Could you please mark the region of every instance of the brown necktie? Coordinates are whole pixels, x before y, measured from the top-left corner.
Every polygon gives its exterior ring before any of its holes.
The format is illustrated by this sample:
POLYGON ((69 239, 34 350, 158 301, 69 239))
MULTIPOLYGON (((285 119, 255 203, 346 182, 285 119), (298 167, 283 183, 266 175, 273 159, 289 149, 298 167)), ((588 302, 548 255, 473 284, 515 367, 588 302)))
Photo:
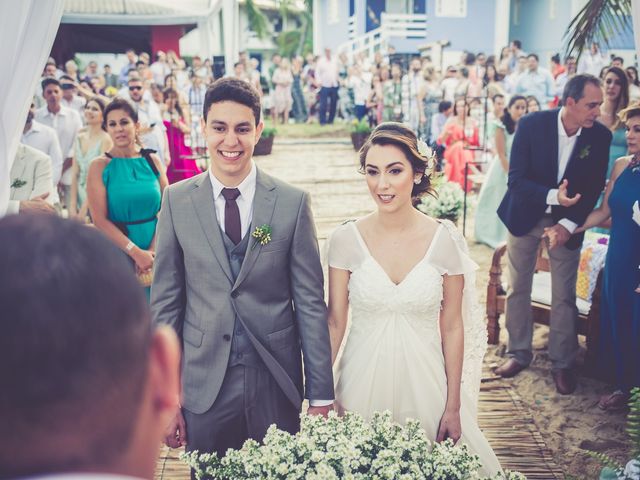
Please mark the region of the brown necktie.
POLYGON ((240 191, 236 188, 223 188, 221 193, 225 199, 225 233, 233 243, 237 245, 241 240, 241 223, 239 209, 236 200, 240 193, 240 191))

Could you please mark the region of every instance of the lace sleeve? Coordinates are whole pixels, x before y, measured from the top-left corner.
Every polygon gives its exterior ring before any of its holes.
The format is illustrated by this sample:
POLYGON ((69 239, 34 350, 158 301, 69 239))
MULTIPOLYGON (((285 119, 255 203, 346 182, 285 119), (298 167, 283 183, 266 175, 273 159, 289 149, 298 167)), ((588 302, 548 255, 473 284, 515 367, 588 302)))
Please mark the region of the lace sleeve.
MULTIPOLYGON (((464 330, 464 355, 462 377, 462 390, 473 399, 477 408, 482 371, 482 365, 487 346, 487 332, 483 313, 480 308, 477 297, 475 286, 475 274, 478 266, 469 256, 467 244, 462 234, 451 221, 442 221, 443 225, 429 257, 430 262, 441 274, 456 275, 464 275, 464 284, 462 304, 462 311, 464 330)), ((477 415, 477 411, 472 413, 477 415)))
POLYGON ((360 265, 363 259, 363 253, 354 230, 356 228, 354 222, 350 221, 334 229, 328 240, 328 266, 335 268, 345 270, 352 272, 360 265))

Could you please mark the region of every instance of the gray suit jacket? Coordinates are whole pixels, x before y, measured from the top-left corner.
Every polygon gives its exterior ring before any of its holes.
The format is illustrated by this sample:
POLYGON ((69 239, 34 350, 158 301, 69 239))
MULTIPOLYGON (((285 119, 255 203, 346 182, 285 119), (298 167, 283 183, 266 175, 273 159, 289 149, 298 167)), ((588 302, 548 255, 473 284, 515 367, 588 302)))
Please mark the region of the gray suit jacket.
POLYGON ((158 223, 154 279, 151 291, 151 308, 155 323, 171 325, 181 337, 183 350, 182 367, 183 406, 194 413, 204 413, 211 407, 219 392, 228 363, 236 314, 246 329, 250 339, 278 384, 295 407, 300 409, 303 397, 314 399, 334 399, 330 346, 324 298, 323 277, 314 225, 307 194, 258 170, 251 231, 265 223, 272 227, 272 241, 260 246, 252 237, 240 273, 234 282, 215 212, 212 186, 207 172, 171 186, 165 190, 158 223), (305 388, 303 390, 302 355, 304 359, 305 388))

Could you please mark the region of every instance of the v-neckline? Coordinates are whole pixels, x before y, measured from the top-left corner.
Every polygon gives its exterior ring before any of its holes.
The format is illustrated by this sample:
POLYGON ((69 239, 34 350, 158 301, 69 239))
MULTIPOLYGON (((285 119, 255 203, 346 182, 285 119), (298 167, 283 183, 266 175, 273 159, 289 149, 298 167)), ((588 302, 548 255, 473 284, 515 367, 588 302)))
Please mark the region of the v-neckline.
POLYGON ((443 224, 439 222, 438 226, 429 244, 423 257, 412 266, 399 283, 394 282, 386 271, 379 262, 372 254, 363 237, 355 221, 352 223, 358 240, 366 254, 384 274, 388 281, 393 285, 397 287, 401 286, 411 275, 419 265, 423 263, 428 257, 437 238, 440 233, 443 224))

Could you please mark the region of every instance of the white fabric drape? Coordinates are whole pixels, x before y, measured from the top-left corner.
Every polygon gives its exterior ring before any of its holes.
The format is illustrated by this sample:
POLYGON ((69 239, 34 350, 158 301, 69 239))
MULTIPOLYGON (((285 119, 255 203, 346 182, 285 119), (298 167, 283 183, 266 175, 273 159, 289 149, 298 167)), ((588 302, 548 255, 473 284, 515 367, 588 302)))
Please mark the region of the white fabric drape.
POLYGON ((63 12, 64 0, 0 0, 0 64, 2 68, 0 75, 0 218, 6 213, 9 195, 9 174, 25 122, 29 105, 54 41, 63 12))
POLYGON ((640 52, 640 0, 631 0, 632 8, 632 25, 634 34, 635 48, 636 52, 640 52))

